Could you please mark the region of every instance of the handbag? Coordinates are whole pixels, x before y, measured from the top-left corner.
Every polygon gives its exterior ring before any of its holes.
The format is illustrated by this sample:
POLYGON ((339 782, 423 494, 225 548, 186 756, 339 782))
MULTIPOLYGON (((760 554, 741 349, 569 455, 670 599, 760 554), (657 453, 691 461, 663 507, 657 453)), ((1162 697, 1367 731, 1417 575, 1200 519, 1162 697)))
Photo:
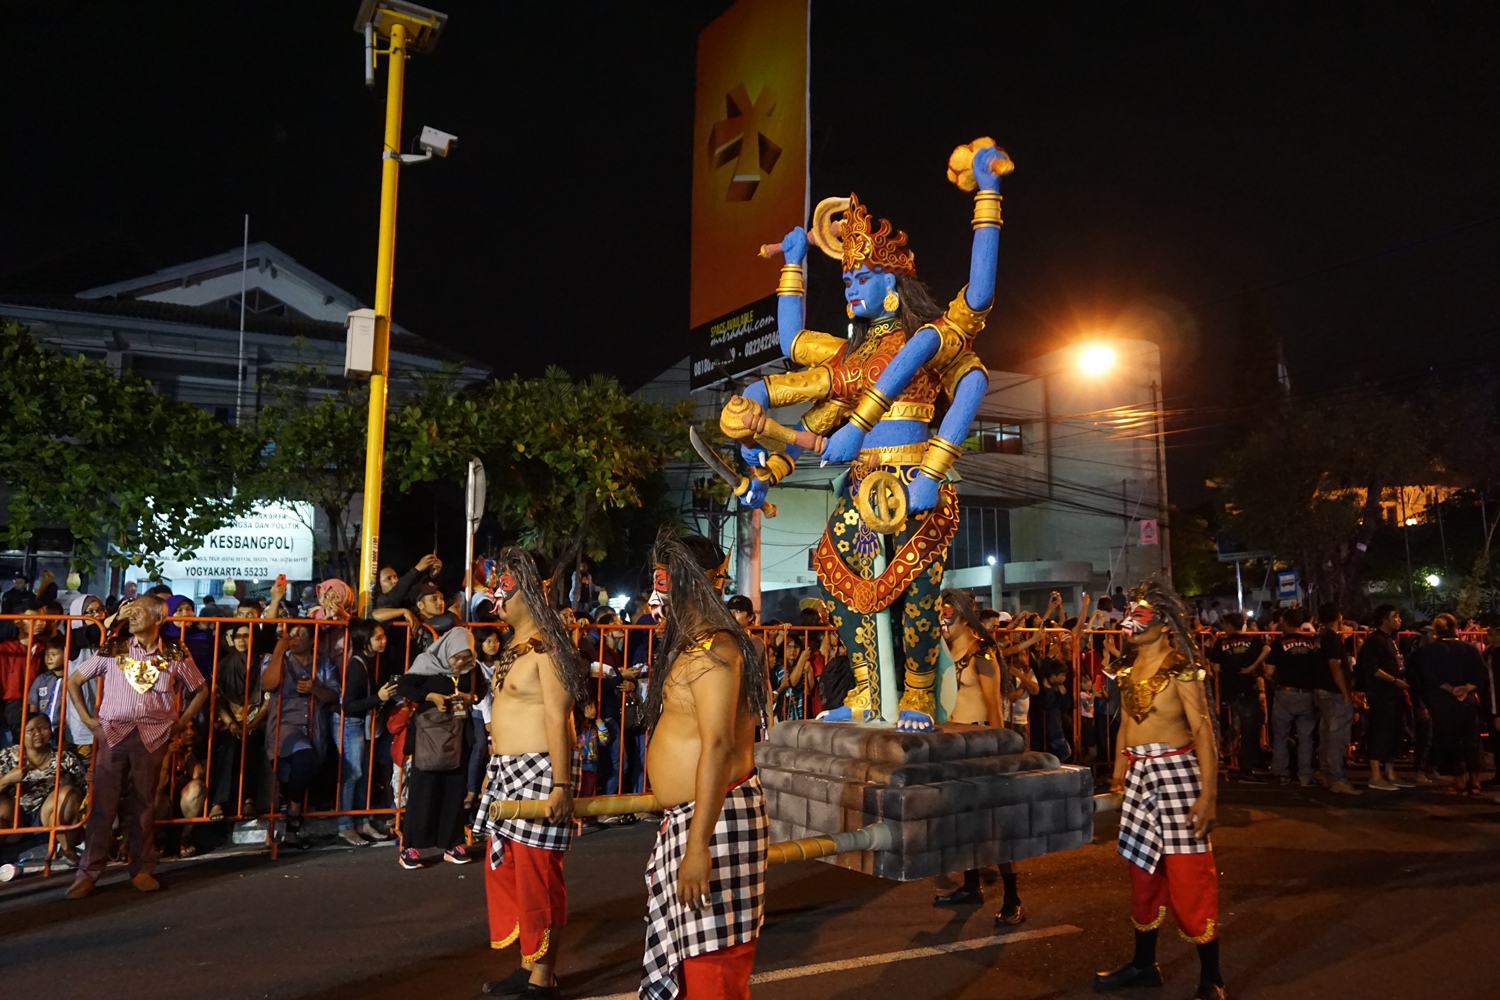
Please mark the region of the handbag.
POLYGON ((622 709, 622 718, 623 726, 626 731, 637 731, 644 728, 644 721, 642 705, 635 691, 630 691, 625 694, 622 709))
POLYGON ((463 733, 470 723, 468 718, 434 708, 416 713, 410 723, 413 729, 413 764, 418 769, 431 772, 451 771, 459 768, 463 761, 463 733))

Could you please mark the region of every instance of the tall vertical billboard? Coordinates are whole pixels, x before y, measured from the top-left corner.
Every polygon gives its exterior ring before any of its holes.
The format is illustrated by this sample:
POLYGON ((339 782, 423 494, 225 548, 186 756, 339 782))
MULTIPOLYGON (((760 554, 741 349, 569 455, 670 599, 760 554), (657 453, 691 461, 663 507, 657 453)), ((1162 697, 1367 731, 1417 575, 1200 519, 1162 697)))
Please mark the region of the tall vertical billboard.
POLYGON ((808 0, 740 0, 701 33, 698 41, 692 183, 690 333, 691 388, 699 389, 779 357, 775 294, 781 259, 759 257, 759 246, 778 241, 791 228, 805 223, 808 199, 808 0))

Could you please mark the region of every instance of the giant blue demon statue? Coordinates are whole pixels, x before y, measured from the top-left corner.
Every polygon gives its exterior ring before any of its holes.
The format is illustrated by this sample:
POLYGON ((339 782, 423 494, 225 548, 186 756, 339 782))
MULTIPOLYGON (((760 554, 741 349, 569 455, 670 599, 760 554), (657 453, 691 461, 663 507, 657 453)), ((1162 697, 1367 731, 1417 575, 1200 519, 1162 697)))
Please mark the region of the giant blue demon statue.
POLYGON ((941 644, 937 605, 947 548, 958 527, 958 502, 948 479, 987 387, 987 372, 972 348, 993 301, 1001 216, 1000 178, 1013 168, 1008 156, 987 138, 956 149, 949 162, 949 178, 975 196, 970 281, 944 310, 936 306, 917 274, 906 234, 873 217, 857 197, 825 200, 814 214, 811 233, 799 227, 765 250, 785 255, 778 290, 779 344, 796 369, 758 380, 724 409, 720 425, 737 441, 753 473, 741 481, 741 503, 761 507, 768 489, 790 473, 804 450, 820 450, 823 463, 852 463, 814 558, 817 574, 834 606, 832 616, 851 658, 856 685, 843 706, 826 713, 832 721, 866 721, 882 717, 876 616, 887 608, 905 667, 897 726, 921 732, 934 727, 934 685, 941 644), (846 302, 854 331, 848 339, 805 329, 803 264, 810 244, 841 260, 846 302), (811 402, 798 428, 784 428, 765 415, 770 408, 811 402), (940 397, 947 403, 941 422, 934 427, 940 397))

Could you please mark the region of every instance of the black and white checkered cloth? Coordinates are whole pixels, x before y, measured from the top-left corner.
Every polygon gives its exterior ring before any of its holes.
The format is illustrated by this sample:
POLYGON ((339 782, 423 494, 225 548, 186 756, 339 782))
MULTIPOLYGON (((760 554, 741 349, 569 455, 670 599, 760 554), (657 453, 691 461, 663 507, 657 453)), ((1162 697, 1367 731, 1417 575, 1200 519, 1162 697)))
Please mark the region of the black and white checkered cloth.
MULTIPOLYGON (((473 828, 475 837, 489 836, 489 864, 497 869, 503 861, 505 840, 511 840, 534 848, 564 851, 571 845, 575 829, 572 821, 556 825, 538 821, 517 819, 498 821, 490 819, 489 808, 493 800, 546 800, 554 787, 549 753, 530 753, 521 755, 492 755, 487 766, 486 778, 473 828)), ((579 774, 579 755, 575 749, 572 772, 575 777, 579 774)))
POLYGON ((1199 839, 1192 833, 1189 814, 1201 791, 1201 779, 1196 755, 1191 747, 1184 750, 1162 743, 1129 746, 1126 751, 1130 764, 1126 777, 1118 843, 1118 854, 1149 873, 1155 873, 1163 854, 1206 853, 1212 849, 1208 836, 1199 839))
POLYGON ((678 968, 685 959, 752 941, 758 936, 764 914, 769 827, 764 794, 758 776, 753 775, 729 792, 712 835, 709 904, 698 912, 684 906, 677 899, 678 872, 686 851, 694 802, 666 810, 646 873, 648 904, 644 973, 639 992, 640 1000, 675 1000, 679 993, 678 968))

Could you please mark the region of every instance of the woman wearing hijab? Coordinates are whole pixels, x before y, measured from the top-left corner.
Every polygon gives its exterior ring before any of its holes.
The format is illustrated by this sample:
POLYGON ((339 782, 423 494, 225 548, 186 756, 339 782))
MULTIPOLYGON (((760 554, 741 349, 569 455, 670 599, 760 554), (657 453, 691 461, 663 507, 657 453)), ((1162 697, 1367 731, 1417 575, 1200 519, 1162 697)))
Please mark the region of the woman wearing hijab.
MULTIPOLYGON (((71 627, 67 643, 71 658, 68 669, 69 673, 95 654, 104 641, 104 603, 99 597, 89 594, 80 594, 73 599, 68 607, 68 614, 80 618, 87 616, 94 620, 80 621, 71 627)), ((91 755, 94 735, 83 722, 81 715, 67 706, 65 725, 67 743, 86 759, 91 755)), ((97 703, 98 680, 92 679, 84 683, 83 691, 86 704, 94 707, 97 703)), ((63 731, 54 724, 55 731, 63 731)))
POLYGON ((91 594, 80 594, 75 597, 68 607, 67 613, 76 618, 88 617, 95 620, 75 622, 70 631, 69 644, 73 662, 77 663, 91 656, 103 643, 103 623, 105 604, 99 597, 91 594))
MULTIPOLYGON (((317 585, 315 589, 318 605, 307 613, 311 619, 346 625, 354 615, 356 600, 353 590, 342 579, 330 578, 317 585)), ((341 664, 345 661, 346 628, 334 628, 332 624, 319 627, 319 649, 336 664, 341 664)))
POLYGON ((462 840, 467 765, 474 737, 469 715, 487 688, 481 672, 475 669, 476 659, 473 634, 468 629, 455 626, 414 659, 410 670, 399 679, 397 693, 417 706, 406 728, 405 752, 412 760, 406 787, 408 798, 402 824, 402 847, 397 859, 404 869, 422 868, 424 851, 440 848, 447 863, 465 864, 473 860, 462 840), (419 748, 418 729, 431 732, 447 724, 458 747, 449 767, 434 769, 419 748))
POLYGON ((240 796, 240 816, 257 815, 255 799, 261 778, 259 763, 266 704, 261 685, 261 664, 250 653, 252 625, 246 621, 227 626, 223 630, 225 646, 215 664, 213 713, 215 730, 212 758, 213 786, 211 792, 209 819, 224 819, 226 807, 240 796), (241 783, 240 763, 244 759, 243 787, 241 783), (248 743, 252 752, 243 753, 248 743))

